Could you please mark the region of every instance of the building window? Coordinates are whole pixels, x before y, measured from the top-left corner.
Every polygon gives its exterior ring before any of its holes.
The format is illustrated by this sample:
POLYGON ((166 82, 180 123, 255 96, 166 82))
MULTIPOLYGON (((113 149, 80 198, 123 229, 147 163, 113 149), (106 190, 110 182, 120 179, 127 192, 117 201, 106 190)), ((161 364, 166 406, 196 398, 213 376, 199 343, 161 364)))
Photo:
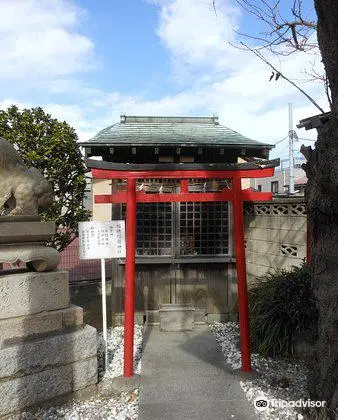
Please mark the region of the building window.
POLYGON ((136 255, 172 255, 172 207, 171 203, 139 203, 137 206, 137 216, 136 255))
MULTIPOLYGON (((137 219, 136 232, 136 256, 172 256, 172 203, 138 203, 136 214, 137 219)), ((122 211, 123 215, 122 217, 125 219, 125 205, 123 205, 122 211)))
POLYGON ((271 192, 274 193, 278 193, 278 181, 275 181, 271 182, 271 192))
POLYGON ((258 186, 257 184, 257 189, 260 193, 262 190, 262 185, 260 184, 258 186))
POLYGON ((205 202, 201 203, 180 203, 180 256, 195 255, 221 255, 228 254, 228 203, 224 202, 205 202))
MULTIPOLYGON (((229 251, 229 243, 228 202, 223 202, 184 202, 180 203, 137 203, 136 245, 136 255, 147 257, 164 256, 171 257, 214 255, 227 255, 229 251)), ((189 186, 189 192, 204 191, 220 191, 224 188, 229 188, 229 184, 224 180, 218 182, 197 180, 189 186)), ((140 184, 147 194, 158 193, 159 187, 163 193, 175 191, 176 186, 164 180, 149 182, 149 179, 140 184)), ((126 207, 123 203, 121 217, 125 219, 126 207)))

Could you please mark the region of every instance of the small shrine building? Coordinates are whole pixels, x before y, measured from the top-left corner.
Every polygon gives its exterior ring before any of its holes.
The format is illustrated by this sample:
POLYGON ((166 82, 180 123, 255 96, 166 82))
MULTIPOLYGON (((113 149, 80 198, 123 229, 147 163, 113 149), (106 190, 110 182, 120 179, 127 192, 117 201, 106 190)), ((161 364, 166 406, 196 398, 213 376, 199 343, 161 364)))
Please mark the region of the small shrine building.
POLYGON ((104 129, 89 141, 81 143, 85 150, 87 167, 92 171, 94 210, 99 206, 105 206, 105 219, 126 219, 127 258, 115 263, 112 281, 113 309, 125 326, 124 376, 128 377, 133 375, 133 343, 134 321, 157 323, 160 305, 171 303, 192 304, 195 309, 195 322, 211 322, 231 319, 238 301, 238 307, 241 336, 242 371, 250 371, 249 327, 243 218, 243 203, 247 201, 262 201, 271 200, 272 194, 254 191, 249 188, 251 178, 271 177, 280 160, 269 160, 269 152, 273 146, 250 139, 220 124, 217 117, 161 117, 121 115, 120 122, 104 129))

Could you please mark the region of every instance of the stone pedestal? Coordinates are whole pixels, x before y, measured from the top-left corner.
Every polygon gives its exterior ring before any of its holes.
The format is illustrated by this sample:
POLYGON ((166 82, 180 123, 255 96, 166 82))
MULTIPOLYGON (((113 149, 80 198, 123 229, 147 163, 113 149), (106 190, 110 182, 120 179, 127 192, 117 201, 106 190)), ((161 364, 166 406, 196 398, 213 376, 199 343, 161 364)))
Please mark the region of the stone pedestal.
POLYGON ((39 217, 35 216, 0 216, 0 263, 18 264, 20 262, 25 262, 28 267, 41 272, 55 269, 60 261, 60 256, 56 249, 44 245, 55 232, 55 222, 41 222, 39 217))
POLYGON ((46 244, 55 232, 55 222, 42 222, 38 214, 40 210, 53 204, 53 187, 36 168, 26 168, 19 154, 13 146, 0 137, 0 315, 0 417, 9 417, 32 406, 72 393, 97 383, 97 334, 95 328, 83 325, 83 314, 81 308, 70 306, 68 272, 55 270, 60 260, 59 252, 46 244), (26 263, 28 271, 2 270, 2 263, 8 263, 17 268, 22 262, 26 263), (1 214, 10 213, 6 216, 1 214))
POLYGON ((0 276, 0 417, 5 416, 26 409, 31 406, 77 391, 97 383, 97 336, 96 329, 87 325, 83 325, 83 309, 69 304, 69 296, 68 271, 53 271, 51 272, 24 272, 7 274, 0 276))
POLYGON ((171 304, 161 304, 159 311, 160 325, 159 327, 160 331, 179 331, 194 330, 194 314, 195 310, 191 305, 171 304))

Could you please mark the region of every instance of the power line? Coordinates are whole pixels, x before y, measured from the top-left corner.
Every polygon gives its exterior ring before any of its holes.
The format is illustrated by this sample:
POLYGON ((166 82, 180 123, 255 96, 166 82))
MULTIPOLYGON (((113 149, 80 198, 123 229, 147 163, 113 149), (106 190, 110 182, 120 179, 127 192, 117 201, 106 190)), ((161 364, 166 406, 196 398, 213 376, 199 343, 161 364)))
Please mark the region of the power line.
POLYGON ((275 143, 272 144, 276 145, 285 140, 288 138, 288 135, 286 136, 282 139, 278 141, 275 143))
MULTIPOLYGON (((297 137, 298 140, 302 140, 315 142, 317 141, 316 139, 312 139, 300 137, 297 137)), ((287 139, 288 139, 289 135, 288 135, 283 138, 274 143, 271 144, 276 145, 287 139)))

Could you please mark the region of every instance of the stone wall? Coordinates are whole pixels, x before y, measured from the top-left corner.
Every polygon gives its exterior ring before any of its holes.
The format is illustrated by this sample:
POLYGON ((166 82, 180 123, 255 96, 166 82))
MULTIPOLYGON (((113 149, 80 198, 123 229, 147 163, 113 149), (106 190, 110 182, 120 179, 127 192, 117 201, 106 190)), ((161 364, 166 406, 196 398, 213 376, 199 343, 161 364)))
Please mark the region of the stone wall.
POLYGON ((277 199, 267 203, 257 203, 245 207, 245 239, 248 283, 253 282, 257 278, 277 268, 283 268, 287 269, 293 266, 300 266, 306 255, 306 241, 307 221, 304 198, 290 198, 288 199, 277 199))
POLYGON ((98 378, 97 357, 97 329, 83 324, 83 309, 70 304, 68 276, 68 271, 57 270, 46 272, 30 272, 24 269, 0 273, 0 417, 17 418, 14 414, 46 402, 62 397, 69 396, 88 387, 95 387, 98 378))

